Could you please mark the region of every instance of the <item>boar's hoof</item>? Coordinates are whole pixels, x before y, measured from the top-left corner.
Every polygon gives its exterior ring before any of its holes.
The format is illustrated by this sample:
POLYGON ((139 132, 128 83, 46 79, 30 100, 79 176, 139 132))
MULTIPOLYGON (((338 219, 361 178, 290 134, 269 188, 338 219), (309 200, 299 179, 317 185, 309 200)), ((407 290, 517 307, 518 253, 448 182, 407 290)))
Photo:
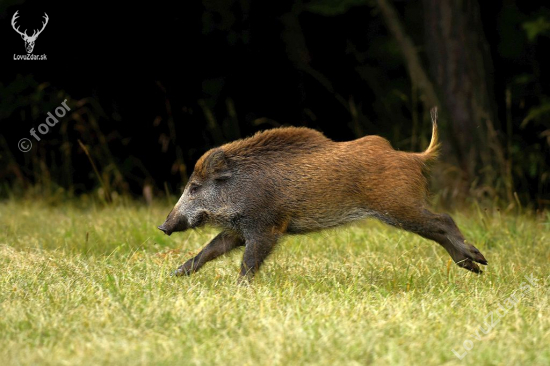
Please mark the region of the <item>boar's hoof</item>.
POLYGON ((459 266, 470 271, 478 274, 482 274, 483 272, 479 267, 478 265, 474 263, 471 259, 467 258, 468 259, 465 259, 456 263, 459 266))
POLYGON ((243 287, 247 287, 251 285, 251 276, 246 275, 242 275, 240 276, 239 276, 237 281, 237 285, 243 287))
POLYGON ((182 265, 175 270, 172 275, 175 276, 188 276, 195 272, 190 268, 184 264, 185 265, 182 265))

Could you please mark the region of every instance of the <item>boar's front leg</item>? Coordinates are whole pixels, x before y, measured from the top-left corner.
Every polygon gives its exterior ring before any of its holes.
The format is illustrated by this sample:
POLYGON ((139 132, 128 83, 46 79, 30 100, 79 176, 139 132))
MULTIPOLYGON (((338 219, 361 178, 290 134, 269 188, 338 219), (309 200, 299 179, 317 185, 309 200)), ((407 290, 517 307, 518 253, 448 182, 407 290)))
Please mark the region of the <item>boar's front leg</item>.
POLYGON ((189 260, 178 268, 173 274, 177 276, 189 275, 195 272, 199 269, 206 263, 226 253, 239 246, 244 246, 244 240, 235 234, 228 231, 224 231, 219 234, 211 241, 193 258, 189 260))
POLYGON ((272 232, 257 234, 246 238, 246 244, 241 267, 239 279, 239 283, 246 283, 250 281, 263 262, 270 253, 281 235, 281 233, 276 233, 274 229, 272 232))

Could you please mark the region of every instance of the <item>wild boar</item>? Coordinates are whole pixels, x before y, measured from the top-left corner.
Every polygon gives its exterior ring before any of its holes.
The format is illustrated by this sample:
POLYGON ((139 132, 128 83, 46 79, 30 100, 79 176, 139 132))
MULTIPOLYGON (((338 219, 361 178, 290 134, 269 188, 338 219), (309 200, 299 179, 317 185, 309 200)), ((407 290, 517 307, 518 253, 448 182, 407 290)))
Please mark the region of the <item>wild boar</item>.
POLYGON ((167 235, 208 224, 223 230, 195 256, 177 269, 174 275, 188 275, 197 271, 206 263, 240 246, 245 246, 239 280, 251 278, 283 235, 309 233, 372 217, 376 218, 392 226, 403 229, 435 241, 444 247, 458 266, 476 273, 482 272, 475 262, 486 265, 487 261, 477 248, 467 242, 450 215, 431 213, 427 207, 427 172, 429 163, 436 158, 439 145, 436 118, 432 112, 432 139, 427 149, 420 153, 395 151, 386 139, 378 136, 366 136, 349 142, 334 142, 313 129, 289 127, 271 129, 208 151, 198 160, 180 199, 159 229, 167 235))

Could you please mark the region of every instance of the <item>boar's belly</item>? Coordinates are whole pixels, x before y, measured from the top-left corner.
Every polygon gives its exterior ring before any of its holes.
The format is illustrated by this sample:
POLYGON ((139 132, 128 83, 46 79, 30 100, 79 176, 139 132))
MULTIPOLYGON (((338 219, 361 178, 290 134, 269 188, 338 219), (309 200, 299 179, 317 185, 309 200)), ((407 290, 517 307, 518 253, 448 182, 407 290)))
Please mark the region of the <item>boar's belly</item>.
POLYGON ((364 219, 369 217, 376 216, 376 212, 368 209, 357 208, 352 210, 340 211, 328 211, 315 213, 311 213, 308 215, 297 215, 291 218, 287 230, 288 234, 298 234, 322 230, 328 228, 336 227, 342 225, 352 222, 364 219))

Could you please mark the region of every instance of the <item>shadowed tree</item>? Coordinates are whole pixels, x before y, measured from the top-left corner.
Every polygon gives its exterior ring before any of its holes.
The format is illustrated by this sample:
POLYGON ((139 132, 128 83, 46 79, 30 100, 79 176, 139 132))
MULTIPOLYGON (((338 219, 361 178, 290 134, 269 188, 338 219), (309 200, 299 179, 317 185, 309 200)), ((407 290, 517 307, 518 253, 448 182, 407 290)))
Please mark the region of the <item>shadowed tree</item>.
MULTIPOLYGON (((496 136, 495 127, 499 126, 494 98, 493 83, 493 66, 480 15, 478 0, 423 0, 425 32, 425 47, 428 58, 430 75, 446 111, 452 122, 447 132, 459 164, 465 175, 465 180, 471 184, 481 169, 488 166, 498 167, 499 171, 485 172, 490 179, 496 178, 497 174, 504 173, 504 177, 508 176, 505 169, 505 160, 502 148, 496 136)), ((511 182, 507 181, 507 187, 511 188, 511 182)))
POLYGON ((376 0, 387 25, 400 47, 412 82, 417 85, 423 96, 424 104, 432 103, 441 105, 444 118, 450 125, 443 129, 445 139, 450 143, 444 145, 448 149, 445 160, 459 165, 462 175, 461 183, 456 185, 464 191, 477 183, 493 184, 498 176, 504 178, 509 198, 511 200, 511 179, 506 167, 506 161, 494 126, 499 126, 494 102, 492 74, 492 63, 488 45, 484 34, 477 0, 423 0, 425 33, 424 42, 428 63, 428 68, 423 65, 420 56, 392 4, 389 0, 376 0), (484 168, 484 182, 479 182, 478 177, 484 168), (452 155, 457 161, 448 160, 452 155))

